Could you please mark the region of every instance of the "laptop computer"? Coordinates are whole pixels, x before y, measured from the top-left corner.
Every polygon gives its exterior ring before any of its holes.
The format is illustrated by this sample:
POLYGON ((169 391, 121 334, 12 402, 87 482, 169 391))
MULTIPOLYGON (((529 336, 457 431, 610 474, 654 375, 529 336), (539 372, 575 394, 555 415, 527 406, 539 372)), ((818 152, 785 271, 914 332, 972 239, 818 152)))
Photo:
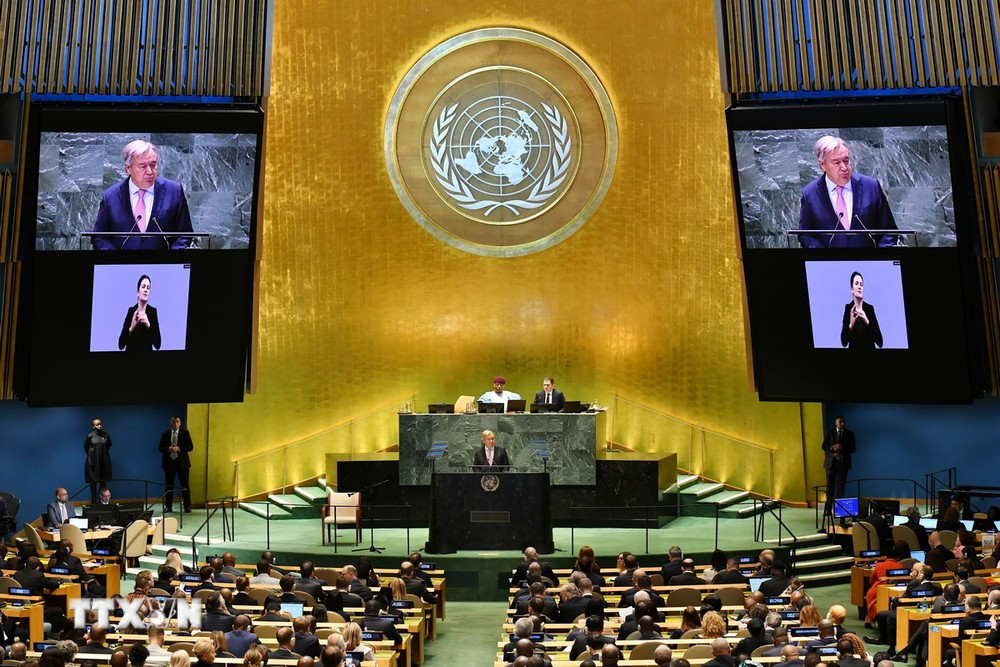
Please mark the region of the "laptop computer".
POLYGON ((78 528, 82 531, 87 531, 89 524, 89 520, 85 517, 76 517, 68 519, 68 523, 78 528))
POLYGON ((481 414, 496 414, 504 412, 504 403, 489 403, 481 401, 477 403, 478 412, 481 414))
POLYGON ((281 603, 281 612, 288 612, 294 618, 296 618, 303 615, 304 607, 304 603, 281 603))
POLYGON ((507 412, 524 412, 528 402, 524 399, 513 399, 507 401, 507 412))

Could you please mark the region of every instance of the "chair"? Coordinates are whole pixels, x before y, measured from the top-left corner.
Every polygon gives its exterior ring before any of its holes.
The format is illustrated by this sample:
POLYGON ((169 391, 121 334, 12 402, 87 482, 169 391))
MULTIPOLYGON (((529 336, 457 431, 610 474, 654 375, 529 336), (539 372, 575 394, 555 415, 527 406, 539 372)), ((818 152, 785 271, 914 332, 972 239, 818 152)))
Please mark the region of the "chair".
POLYGON ((268 638, 272 639, 276 638, 276 633, 279 626, 269 625, 253 625, 253 631, 259 638, 264 639, 268 638))
POLYGON ((189 654, 193 654, 194 642, 176 642, 167 646, 167 650, 171 652, 175 652, 181 650, 186 650, 189 654))
POLYGON ((945 564, 946 567, 949 572, 954 572, 957 568, 959 563, 959 559, 953 558, 946 561, 945 564))
POLYGON ((637 644, 631 651, 628 656, 628 660, 652 660, 654 652, 658 646, 666 642, 655 640, 648 640, 637 644))
POLYGON ((983 558, 982 557, 982 561, 984 568, 989 569, 995 569, 997 562, 995 556, 988 556, 983 558))
POLYGON ((750 633, 748 629, 744 628, 741 628, 735 635, 736 638, 745 638, 750 636, 750 633))
POLYGON ((39 536, 37 531, 33 525, 29 523, 24 523, 24 529, 25 535, 28 540, 33 546, 40 551, 46 550, 46 547, 39 536))
POLYGON ((686 631, 681 635, 680 639, 695 639, 700 638, 701 628, 695 628, 686 631))
POLYGON ((324 567, 316 567, 314 571, 314 575, 324 581, 324 585, 331 586, 335 586, 337 580, 340 576, 340 570, 336 568, 324 567))
POLYGON ((955 531, 947 530, 942 530, 937 532, 943 546, 949 550, 954 549, 957 539, 957 534, 955 531))
POLYGON ((336 612, 332 611, 327 611, 328 622, 334 623, 338 623, 342 624, 348 621, 340 614, 336 612))
POLYGON ((0 593, 4 594, 8 593, 10 587, 14 587, 16 588, 21 587, 21 584, 11 577, 5 576, 0 576, 0 593))
POLYGON ((989 589, 989 587, 984 577, 980 576, 968 576, 968 582, 978 587, 980 592, 979 595, 986 595, 989 589))
POLYGON ((689 647, 683 654, 683 658, 688 660, 695 659, 711 659, 713 656, 711 644, 697 644, 689 647))
POLYGON ((855 558, 860 558, 863 551, 880 549, 880 544, 878 535, 873 525, 867 522, 859 521, 852 525, 851 530, 853 546, 853 554, 855 558))
POLYGON ((179 524, 177 517, 164 517, 161 521, 165 526, 164 530, 165 534, 173 534, 177 533, 179 524))
POLYGON ((4 491, 0 492, 0 496, 4 501, 9 515, 16 518, 21 502, 20 498, 12 493, 4 491))
POLYGON ((754 649, 751 653, 750 658, 763 656, 764 652, 772 648, 774 648, 774 644, 765 644, 754 649))
POLYGON ((218 592, 210 589, 203 589, 195 592, 191 595, 192 600, 195 599, 205 600, 210 594, 218 592))
POLYGON ((123 532, 123 539, 120 553, 127 563, 131 562, 134 567, 139 558, 146 555, 147 548, 148 525, 144 520, 138 519, 129 524, 123 532))
POLYGON ((744 604, 745 598, 743 589, 735 587, 718 588, 716 592, 717 593, 725 606, 740 605, 744 604))
POLYGON ((171 597, 170 593, 163 589, 152 587, 148 592, 148 597, 171 597))
POLYGON ((914 558, 908 558, 900 561, 900 565, 903 567, 912 568, 914 564, 918 561, 914 558))
POLYGON ((250 597, 259 605, 263 605, 268 597, 278 594, 273 589, 267 588, 250 588, 247 592, 250 597))
POLYGON ((635 630, 626 637, 627 642, 628 641, 632 641, 637 640, 641 637, 641 633, 639 630, 635 630))
POLYGON ((163 520, 156 523, 150 542, 151 545, 162 545, 165 541, 165 524, 163 520))
POLYGON ((649 575, 651 582, 652 587, 664 586, 665 585, 662 573, 654 573, 649 575))
POLYGON ((693 606, 697 608, 702 604, 701 591, 691 588, 680 588, 670 591, 666 600, 666 607, 682 607, 693 606))
POLYGON ((77 526, 67 523, 61 526, 59 530, 60 540, 69 539, 72 543, 72 552, 82 554, 88 552, 86 542, 82 532, 77 526))
POLYGON ((347 494, 329 490, 327 502, 322 508, 321 527, 321 538, 324 545, 330 542, 329 532, 332 525, 335 531, 338 526, 344 524, 349 525, 353 524, 355 528, 355 544, 360 543, 361 539, 361 520, 360 493, 347 494))
POLYGON ((314 597, 309 593, 305 591, 293 591, 294 595, 302 599, 305 603, 305 608, 312 609, 316 605, 316 601, 314 597))
POLYGON ((911 551, 920 551, 920 546, 919 541, 913 530, 910 527, 903 525, 892 527, 892 533, 894 542, 904 542, 910 547, 911 551))

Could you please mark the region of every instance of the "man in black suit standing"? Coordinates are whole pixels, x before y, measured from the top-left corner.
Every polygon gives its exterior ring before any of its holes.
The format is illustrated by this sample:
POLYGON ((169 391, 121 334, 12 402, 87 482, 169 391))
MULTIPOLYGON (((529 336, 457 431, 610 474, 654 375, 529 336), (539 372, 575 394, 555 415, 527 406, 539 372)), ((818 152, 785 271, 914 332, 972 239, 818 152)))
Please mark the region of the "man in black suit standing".
POLYGON ((164 470, 166 490, 164 505, 164 512, 173 512, 173 487, 176 476, 182 488, 183 500, 183 510, 188 514, 191 510, 191 501, 189 483, 191 462, 188 454, 193 450, 193 443, 189 432, 181 427, 181 420, 179 416, 173 416, 170 421, 170 429, 164 432, 161 436, 158 448, 162 455, 161 466, 164 470))
POLYGON ((856 450, 856 445, 854 433, 846 428, 846 421, 842 415, 838 415, 835 420, 835 428, 827 433, 822 445, 824 456, 824 467, 827 477, 827 488, 826 511, 831 512, 834 498, 844 498, 847 475, 851 467, 851 456, 856 450))
POLYGON ((564 393, 554 388, 554 378, 550 376, 543 378, 543 389, 535 394, 534 404, 543 404, 550 407, 545 408, 550 411, 559 412, 563 409, 565 402, 564 393))
POLYGON ((505 472, 509 469, 511 464, 505 449, 501 446, 495 444, 496 435, 490 430, 485 430, 482 434, 482 445, 476 452, 473 465, 477 472, 505 472))

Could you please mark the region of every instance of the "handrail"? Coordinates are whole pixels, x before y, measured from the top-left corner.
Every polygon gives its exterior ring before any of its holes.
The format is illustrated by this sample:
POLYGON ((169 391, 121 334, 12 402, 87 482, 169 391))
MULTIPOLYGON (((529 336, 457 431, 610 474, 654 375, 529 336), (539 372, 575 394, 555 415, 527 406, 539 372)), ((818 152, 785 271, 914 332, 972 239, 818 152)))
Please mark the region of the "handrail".
MULTIPOLYGON (((773 497, 775 492, 774 486, 775 470, 774 458, 777 449, 712 430, 647 406, 616 394, 610 394, 613 409, 611 415, 610 432, 613 439, 620 408, 620 404, 643 411, 666 420, 671 424, 688 430, 688 452, 684 454, 682 445, 663 451, 675 451, 678 456, 678 468, 690 471, 701 477, 717 478, 719 476, 706 470, 706 465, 714 458, 707 455, 708 438, 724 440, 727 444, 738 445, 746 456, 756 456, 755 451, 767 457, 766 466, 767 478, 758 484, 751 483, 746 490, 765 496, 773 497), (696 438, 700 447, 696 457, 695 444, 696 438)), ((761 461, 758 470, 763 470, 765 463, 761 461)), ((725 484, 730 479, 717 479, 725 484)), ((746 487, 742 484, 735 484, 742 489, 746 487)))
MULTIPOLYGON (((930 472, 925 474, 926 490, 926 505, 928 509, 933 501, 936 505, 938 501, 937 495, 939 484, 945 488, 954 488, 957 481, 957 467, 950 467, 938 471, 930 472), (947 480, 943 481, 938 478, 939 473, 947 473, 947 480)), ((942 507, 937 507, 938 513, 942 511, 942 507)))
MULTIPOLYGON (((783 528, 791 538, 791 547, 789 553, 789 566, 794 571, 796 558, 796 554, 798 539, 794 533, 784 522, 782 516, 783 503, 778 499, 766 499, 759 501, 754 498, 754 507, 756 511, 759 502, 763 511, 771 515, 778 523, 778 544, 781 545, 782 533, 783 528), (774 506, 777 506, 778 514, 774 513, 774 506)), ((757 519, 759 514, 755 511, 754 515, 755 519, 755 541, 764 542, 764 528, 765 524, 763 516, 759 516, 760 520, 758 525, 757 519)))
MULTIPOLYGON (((918 505, 918 489, 922 490, 926 496, 928 489, 913 478, 895 477, 866 477, 850 480, 850 484, 855 486, 856 490, 856 496, 859 498, 863 497, 861 490, 862 483, 867 482, 906 482, 913 484, 912 501, 912 505, 918 505)), ((820 514, 820 491, 823 491, 824 500, 823 504, 825 508, 828 491, 828 484, 820 484, 812 486, 815 506, 815 524, 818 529, 821 525, 821 517, 823 517, 822 525, 825 525, 825 510, 823 515, 820 514)), ((925 510, 929 511, 930 506, 930 502, 925 502, 925 510)))
POLYGON ((375 416, 388 410, 398 411, 398 406, 408 401, 416 401, 417 393, 411 397, 390 403, 370 412, 353 418, 349 420, 285 444, 276 446, 233 461, 236 466, 261 457, 281 451, 344 428, 362 420, 375 416))
POLYGON ((291 442, 260 452, 233 461, 235 496, 242 498, 276 492, 279 487, 283 492, 290 486, 322 475, 325 471, 325 453, 347 451, 351 454, 371 441, 364 436, 373 430, 385 436, 387 441, 398 442, 398 421, 396 417, 403 406, 416 401, 417 394, 410 397, 384 406, 337 425, 291 442), (275 480, 271 474, 260 476, 267 480, 266 485, 252 475, 254 470, 260 470, 265 465, 269 471, 280 471, 280 486, 275 484, 275 480))
POLYGON ((589 512, 595 512, 615 510, 643 510, 643 518, 626 518, 624 519, 616 517, 614 521, 631 522, 642 521, 645 537, 645 553, 649 553, 649 521, 650 519, 649 510, 654 510, 658 511, 665 508, 669 508, 669 505, 610 505, 588 506, 573 506, 569 507, 570 513, 571 541, 570 552, 575 554, 575 535, 576 519, 575 521, 576 510, 581 510, 589 512))
MULTIPOLYGON (((227 528, 225 516, 226 502, 231 501, 233 513, 235 516, 235 496, 224 496, 223 498, 206 501, 206 517, 203 523, 191 534, 192 569, 197 571, 198 555, 196 540, 202 529, 206 529, 206 544, 210 543, 210 532, 208 529, 211 519, 222 508, 224 520, 223 529, 224 533, 223 538, 232 540, 235 537, 229 537, 225 532, 227 528), (219 503, 215 507, 210 509, 213 502, 219 503)), ((233 529, 234 531, 235 522, 233 522, 233 529)))

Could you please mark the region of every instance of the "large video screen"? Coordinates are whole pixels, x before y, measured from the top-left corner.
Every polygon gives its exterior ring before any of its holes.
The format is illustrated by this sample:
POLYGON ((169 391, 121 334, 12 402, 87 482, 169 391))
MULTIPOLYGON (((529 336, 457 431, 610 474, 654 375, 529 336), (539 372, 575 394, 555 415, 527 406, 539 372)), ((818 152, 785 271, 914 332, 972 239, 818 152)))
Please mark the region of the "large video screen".
POLYGON ((25 267, 18 332, 18 364, 14 387, 32 405, 65 405, 240 401, 245 387, 251 335, 252 289, 264 114, 254 105, 183 106, 111 104, 34 103, 29 114, 20 252, 25 267))
POLYGON ((740 235, 756 387, 761 400, 899 402, 969 402, 983 384, 975 362, 981 353, 980 318, 969 228, 973 206, 963 108, 959 98, 940 98, 838 102, 754 103, 727 109, 734 190, 740 235))

